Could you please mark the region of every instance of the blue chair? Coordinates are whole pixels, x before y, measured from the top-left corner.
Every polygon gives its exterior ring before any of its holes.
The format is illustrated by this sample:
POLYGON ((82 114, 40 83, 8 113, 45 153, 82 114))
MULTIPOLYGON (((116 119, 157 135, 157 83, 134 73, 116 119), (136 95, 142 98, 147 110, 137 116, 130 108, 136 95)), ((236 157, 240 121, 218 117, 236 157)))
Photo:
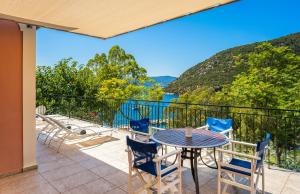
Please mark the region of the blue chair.
POLYGON ((204 129, 209 130, 222 134, 226 135, 229 139, 232 139, 233 135, 232 136, 233 131, 232 124, 233 126, 233 122, 232 119, 223 119, 211 117, 208 117, 206 123, 206 125, 198 128, 196 129, 204 129))
POLYGON ((150 138, 152 134, 158 130, 164 130, 166 129, 151 126, 151 124, 149 118, 142 118, 144 119, 136 120, 130 120, 130 130, 129 130, 131 134, 131 138, 134 139, 141 141, 147 142, 152 140, 150 138))
MULTIPOLYGON (((233 130, 232 126, 233 122, 232 119, 225 119, 210 117, 208 117, 206 121, 206 124, 207 125, 196 128, 197 129, 208 130, 225 135, 231 140, 232 140, 233 136, 233 130)), ((210 162, 215 163, 215 160, 213 155, 214 153, 212 150, 208 149, 203 149, 204 152, 205 150, 206 156, 210 162)), ((231 149, 231 144, 228 144, 229 148, 231 149)), ((203 162, 200 158, 199 160, 199 163, 203 162)))
POLYGON ((181 167, 180 163, 181 159, 181 150, 176 150, 162 156, 158 156, 157 145, 153 142, 142 142, 131 139, 127 136, 127 145, 129 166, 128 187, 128 193, 141 193, 145 191, 148 193, 152 193, 153 189, 156 189, 158 194, 167 191, 182 193, 181 188, 182 188, 181 173, 181 167), (132 185, 134 177, 138 177, 144 185, 133 192, 133 185, 132 185), (166 164, 161 162, 172 156, 176 156, 177 160, 171 164, 166 164), (142 175, 146 173, 148 176, 148 180, 142 175), (169 178, 173 178, 174 179, 170 182, 169 178))
POLYGON ((247 190, 252 194, 256 193, 257 188, 260 175, 262 176, 262 193, 264 193, 264 160, 270 139, 270 134, 267 133, 264 141, 254 144, 243 142, 235 141, 231 141, 233 149, 235 145, 238 145, 252 147, 255 154, 253 155, 237 152, 230 150, 218 149, 219 154, 218 165, 218 194, 221 194, 221 187, 222 187, 221 183, 225 183, 222 193, 226 191, 228 186, 231 185, 247 190), (236 176, 247 179, 249 181, 244 184, 237 180, 236 176), (229 154, 233 158, 228 162, 224 161, 224 155, 229 154), (244 157, 246 159, 240 159, 244 157))
POLYGON ((134 139, 142 141, 149 141, 151 134, 152 136, 152 131, 150 127, 150 122, 149 118, 143 118, 145 119, 137 120, 130 120, 130 130, 129 130, 131 134, 131 138, 134 139))

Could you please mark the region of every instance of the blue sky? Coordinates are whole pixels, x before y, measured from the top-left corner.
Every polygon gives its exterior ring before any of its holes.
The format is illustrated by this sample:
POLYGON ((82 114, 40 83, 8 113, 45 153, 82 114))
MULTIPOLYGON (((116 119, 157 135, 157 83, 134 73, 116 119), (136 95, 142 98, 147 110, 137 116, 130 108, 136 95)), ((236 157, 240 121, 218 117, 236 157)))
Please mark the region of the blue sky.
POLYGON ((84 64, 97 53, 107 52, 113 45, 119 45, 129 53, 133 54, 140 65, 147 69, 149 76, 168 75, 179 76, 182 72, 222 50, 236 46, 275 38, 300 31, 300 0, 241 0, 239 2, 178 19, 106 40, 99 39, 75 34, 42 28, 37 31, 37 65, 53 65, 63 58, 71 57, 76 60, 81 64, 84 64))

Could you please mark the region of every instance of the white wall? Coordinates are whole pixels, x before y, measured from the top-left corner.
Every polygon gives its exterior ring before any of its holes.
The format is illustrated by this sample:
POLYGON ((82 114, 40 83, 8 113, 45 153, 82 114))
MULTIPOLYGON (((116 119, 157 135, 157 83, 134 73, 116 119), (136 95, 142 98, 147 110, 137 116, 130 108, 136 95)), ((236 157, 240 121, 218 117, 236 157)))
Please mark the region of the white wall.
POLYGON ((26 169, 36 167, 37 163, 36 162, 36 131, 35 118, 36 84, 35 80, 36 62, 36 26, 28 26, 24 24, 19 24, 20 28, 23 33, 23 169, 26 169))

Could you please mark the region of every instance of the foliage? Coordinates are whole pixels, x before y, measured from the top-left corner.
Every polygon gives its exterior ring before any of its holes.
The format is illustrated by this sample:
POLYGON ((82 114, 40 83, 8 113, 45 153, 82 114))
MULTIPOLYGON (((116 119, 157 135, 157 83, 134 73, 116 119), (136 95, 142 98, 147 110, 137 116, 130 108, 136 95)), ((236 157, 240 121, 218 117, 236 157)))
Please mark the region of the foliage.
MULTIPOLYGON (((229 94, 232 98, 233 104, 240 104, 250 106, 289 109, 300 109, 300 96, 294 91, 299 91, 300 69, 300 56, 295 55, 288 47, 274 47, 269 43, 265 43, 258 46, 255 52, 251 53, 247 56, 247 63, 249 67, 248 71, 242 73, 236 76, 229 91, 229 94)), ((244 61, 240 62, 244 64, 244 61)))
POLYGON ((224 85, 221 89, 218 90, 214 87, 205 86, 186 93, 182 94, 178 100, 180 102, 185 102, 205 104, 233 105, 270 108, 291 109, 300 109, 299 80, 300 82, 300 56, 295 54, 287 47, 275 47, 268 43, 264 43, 256 47, 255 51, 246 55, 236 57, 235 62, 236 65, 248 66, 248 70, 237 75, 231 84, 224 85))
MULTIPOLYGON (((210 58, 198 64, 184 72, 179 78, 174 81, 165 89, 167 92, 171 92, 181 94, 205 87, 209 87, 222 86, 226 85, 231 84, 235 77, 237 75, 248 70, 248 66, 243 63, 243 65, 238 65, 234 62, 236 62, 235 57, 240 55, 245 56, 250 53, 254 51, 255 49, 260 43, 255 43, 237 47, 236 47, 222 51, 216 54, 210 58)), ((296 33, 276 39, 267 42, 276 47, 283 46, 288 46, 296 55, 300 55, 300 33, 296 33)))
MULTIPOLYGON (((38 66, 36 71, 37 103, 47 106, 48 111, 59 111, 54 108, 60 107, 60 113, 68 108, 72 107, 72 114, 83 116, 83 115, 90 116, 92 112, 99 112, 99 107, 106 110, 112 109, 119 110, 122 103, 127 99, 143 99, 160 100, 163 94, 160 85, 155 85, 146 88, 145 83, 151 81, 145 69, 139 66, 132 55, 127 53, 119 46, 115 46, 110 49, 108 54, 97 54, 84 65, 78 65, 78 63, 70 58, 61 60, 54 67, 46 66, 38 66), (88 104, 79 98, 90 99, 88 104)), ((114 117, 114 112, 108 111, 102 111, 103 114, 97 115, 111 124, 114 117)))
POLYGON ((98 99, 107 98, 127 99, 134 98, 142 98, 146 93, 148 88, 144 86, 145 82, 150 79, 147 75, 145 69, 139 66, 132 55, 125 53, 125 51, 119 47, 117 46, 111 48, 107 56, 104 54, 100 55, 96 54, 94 58, 90 59, 87 65, 87 67, 94 71, 97 76, 95 78, 96 82, 99 87, 97 93, 98 99))
MULTIPOLYGON (((231 83, 219 88, 204 86, 183 94, 176 101, 181 103, 204 104, 211 104, 225 106, 223 110, 215 106, 211 106, 205 107, 206 114, 210 114, 211 117, 214 112, 220 112, 221 117, 233 117, 236 125, 236 131, 240 131, 238 138, 254 142, 258 139, 247 139, 249 129, 255 138, 261 136, 263 130, 270 132, 273 139, 273 148, 275 151, 276 160, 280 166, 284 153, 288 159, 287 150, 297 150, 297 144, 294 139, 300 134, 299 122, 300 111, 282 111, 279 109, 291 109, 300 110, 300 97, 299 93, 300 69, 300 56, 293 53, 291 49, 287 47, 275 47, 268 43, 264 43, 257 46, 254 51, 244 55, 239 55, 235 57, 235 65, 247 67, 247 71, 238 74, 231 83), (232 105, 239 106, 235 108, 230 106, 227 110, 225 105, 232 105), (256 109, 248 108, 238 108, 242 106, 253 107, 256 109), (235 118, 237 114, 241 118, 235 118), (254 115, 262 115, 257 117, 254 115), (269 110, 276 109, 273 111, 269 110)), ((195 117, 193 110, 188 109, 179 113, 184 118, 186 117, 191 118, 195 117)), ((179 126, 185 123, 185 120, 179 120, 179 126)), ((185 108, 181 105, 172 105, 174 107, 185 108)), ((200 105, 192 105, 190 109, 196 108, 200 105)), ((289 152, 293 155, 293 151, 289 152)))

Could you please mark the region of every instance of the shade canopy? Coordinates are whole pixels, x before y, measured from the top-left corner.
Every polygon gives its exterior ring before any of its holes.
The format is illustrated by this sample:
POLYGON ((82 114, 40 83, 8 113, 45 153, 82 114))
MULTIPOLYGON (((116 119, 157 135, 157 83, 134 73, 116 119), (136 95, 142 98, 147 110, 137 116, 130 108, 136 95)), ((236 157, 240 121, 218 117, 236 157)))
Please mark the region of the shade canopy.
POLYGON ((0 0, 0 18, 8 19, 23 23, 61 30, 81 34, 103 38, 108 38, 153 25, 190 14, 198 12, 236 1, 237 0, 0 0))

